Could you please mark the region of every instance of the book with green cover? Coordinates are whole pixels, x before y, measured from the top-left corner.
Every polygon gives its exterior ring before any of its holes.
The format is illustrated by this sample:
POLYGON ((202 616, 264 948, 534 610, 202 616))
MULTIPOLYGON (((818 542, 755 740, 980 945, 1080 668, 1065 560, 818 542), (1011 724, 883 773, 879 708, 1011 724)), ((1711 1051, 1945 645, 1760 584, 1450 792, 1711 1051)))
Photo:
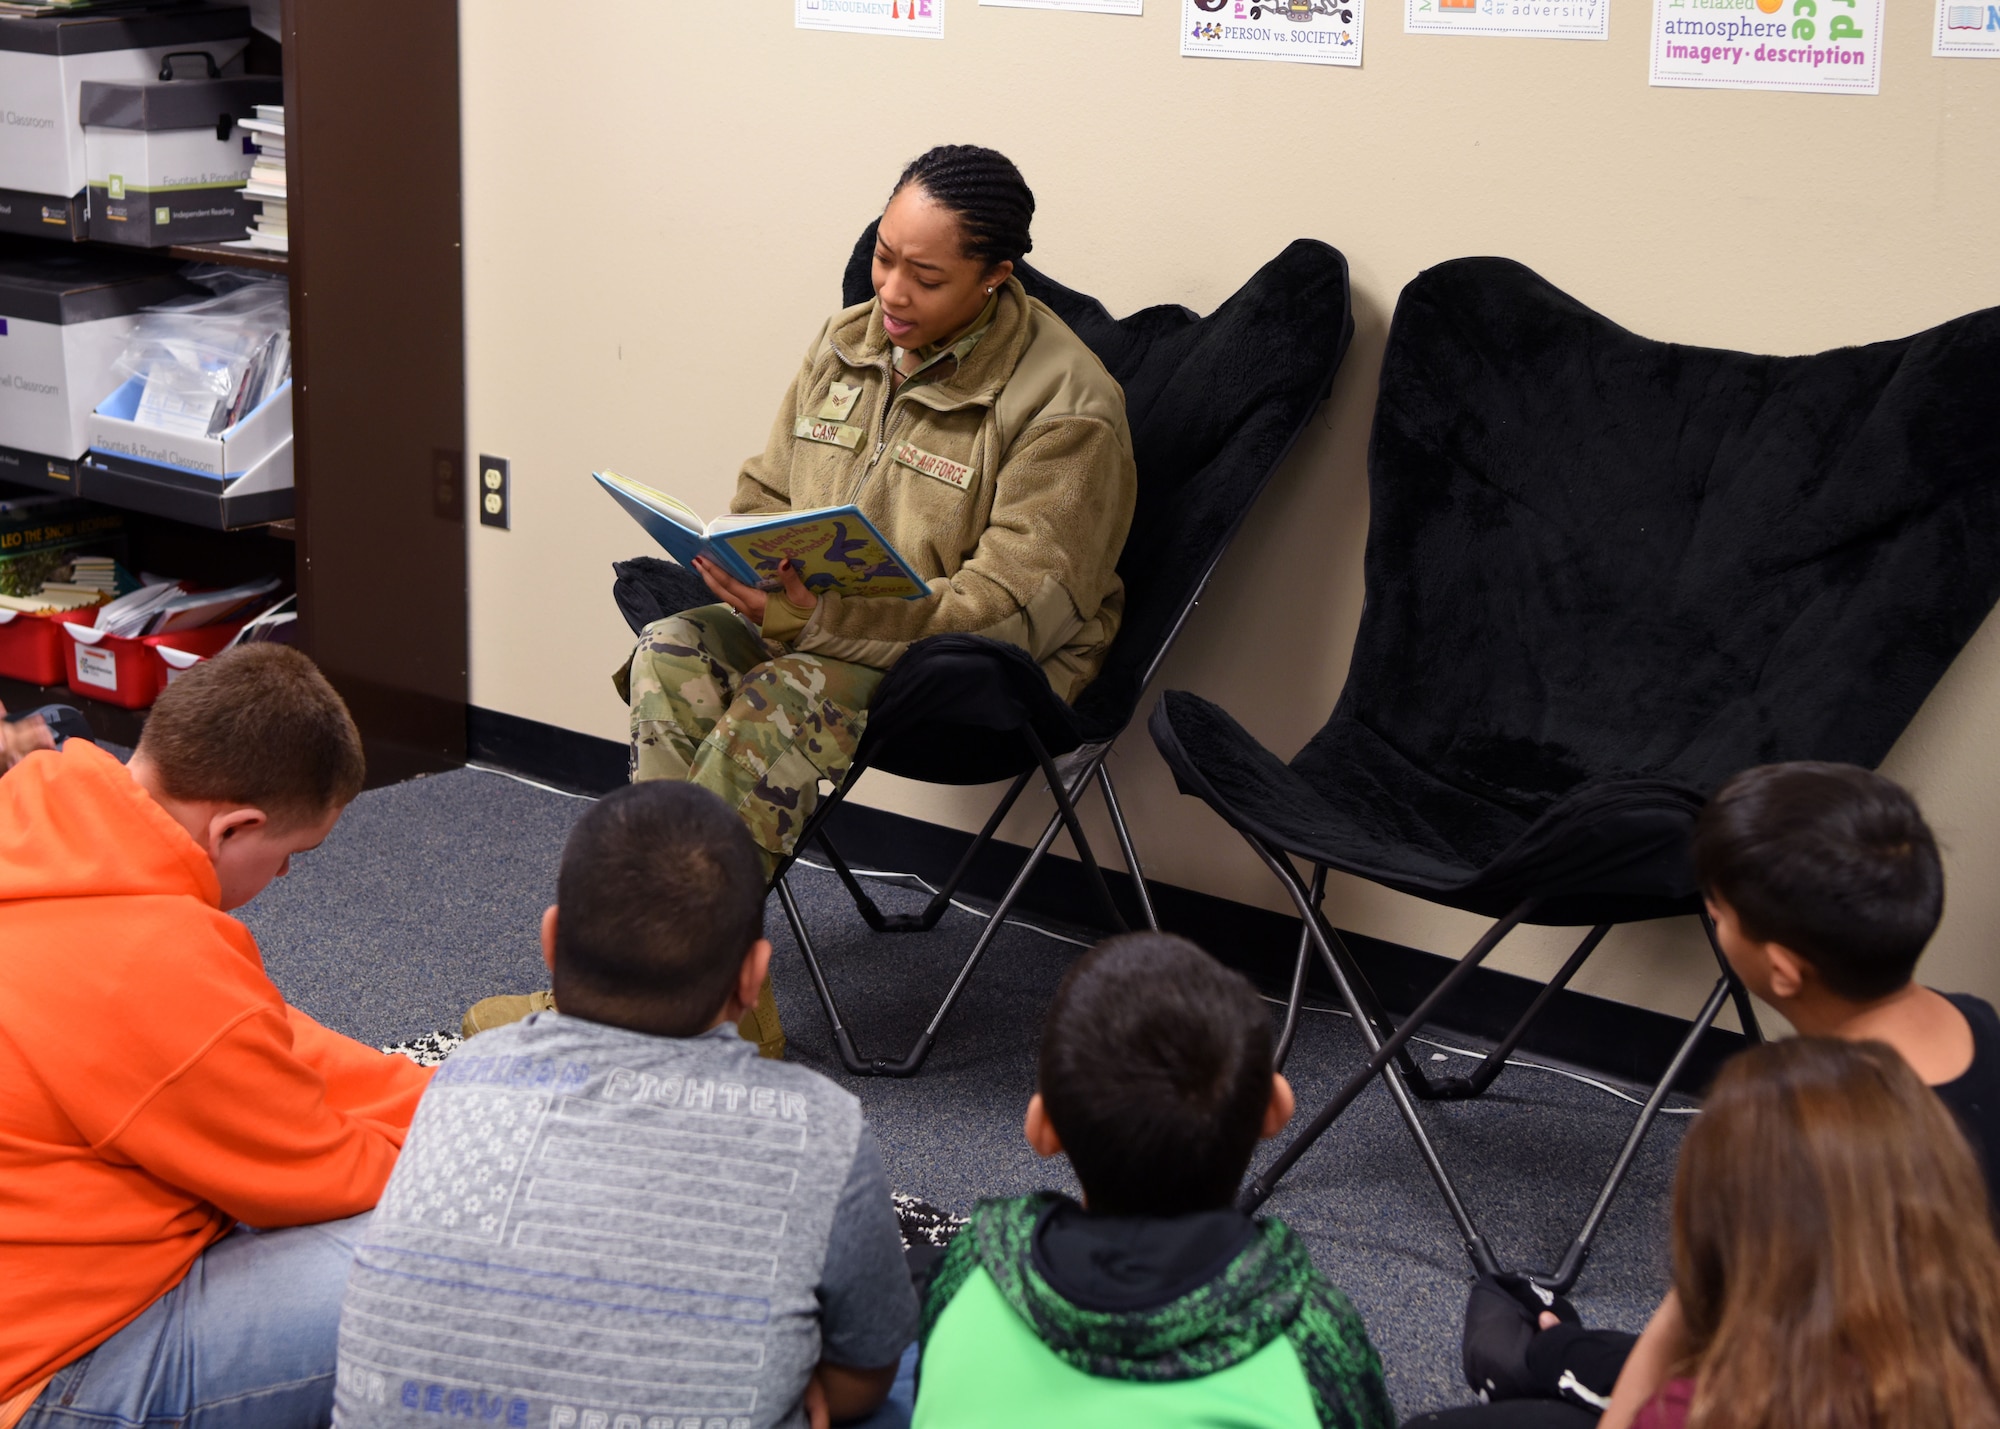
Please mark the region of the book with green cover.
POLYGON ((124 513, 72 498, 38 496, 0 502, 0 594, 23 597, 33 594, 52 573, 65 566, 80 549, 123 555, 125 523, 124 513))
POLYGON ((703 555, 744 584, 779 589, 778 567, 787 558, 799 569, 806 588, 816 594, 834 592, 847 596, 916 599, 929 594, 926 582, 855 505, 792 512, 721 516, 705 522, 682 502, 654 488, 611 471, 592 473, 594 479, 680 564, 693 570, 695 557, 703 555))

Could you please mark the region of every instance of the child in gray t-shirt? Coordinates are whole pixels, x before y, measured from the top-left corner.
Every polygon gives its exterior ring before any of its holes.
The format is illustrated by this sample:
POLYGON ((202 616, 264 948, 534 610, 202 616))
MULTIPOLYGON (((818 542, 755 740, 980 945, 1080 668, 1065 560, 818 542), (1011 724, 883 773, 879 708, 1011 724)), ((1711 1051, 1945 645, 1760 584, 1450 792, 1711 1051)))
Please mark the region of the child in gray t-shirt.
POLYGON ((424 1098, 350 1277, 340 1328, 335 1424, 351 1429, 466 1421, 524 1429, 759 1429, 805 1425, 809 1392, 840 1419, 867 1413, 882 1401, 916 1326, 917 1308, 878 1151, 855 1098, 812 1071, 760 1058, 734 1027, 764 980, 772 948, 762 937, 762 870, 744 827, 715 796, 687 783, 652 782, 617 791, 584 814, 570 837, 542 934, 560 1010, 479 1035, 446 1061, 424 1098))

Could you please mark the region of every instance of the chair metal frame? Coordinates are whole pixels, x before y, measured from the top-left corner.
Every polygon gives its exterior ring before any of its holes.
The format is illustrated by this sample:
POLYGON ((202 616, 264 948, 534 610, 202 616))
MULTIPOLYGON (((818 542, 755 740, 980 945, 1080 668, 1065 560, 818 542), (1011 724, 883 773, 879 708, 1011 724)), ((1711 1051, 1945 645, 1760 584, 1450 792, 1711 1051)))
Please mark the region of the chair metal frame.
MULTIPOLYGON (((1051 756, 1028 723, 1018 731, 1036 764, 1016 777, 966 852, 920 914, 884 914, 826 833, 826 824, 872 760, 858 758, 840 787, 820 801, 772 880, 792 935, 805 962, 844 1068, 853 1075, 912 1076, 923 1066, 943 1024, 1057 836, 1065 828, 1115 930, 1130 931, 1130 925, 1113 896, 1077 813, 1078 803, 1094 782, 1102 797, 1147 928, 1158 932, 1159 922, 1141 862, 1121 807, 1107 761, 1116 743, 1131 725, 1130 718, 1111 738, 1084 743, 1063 756, 1051 756), (1001 897, 923 1032, 901 1058, 865 1057, 858 1050, 830 988, 788 879, 790 869, 810 843, 817 842, 871 929, 880 933, 929 932, 940 921, 979 855, 994 841, 1000 825, 1038 773, 1044 779, 1056 808, 1001 897)), ((1134 711, 1197 607, 1227 549, 1227 542, 1215 553, 1145 669, 1134 711)))
MULTIPOLYGON (((1415 1101, 1466 1100, 1488 1090, 1540 1014, 1589 958, 1616 923, 1592 926, 1559 970, 1470 1076, 1430 1077, 1407 1051, 1407 1044, 1513 929, 1532 916, 1538 900, 1528 898, 1492 925, 1399 1025, 1389 1016, 1359 962, 1322 911, 1327 866, 1315 863, 1310 880, 1303 878, 1284 849, 1234 825, 1285 888, 1301 918, 1299 947, 1276 1058, 1281 1069, 1295 1041, 1309 964, 1316 953, 1372 1055, 1240 1195, 1239 1206, 1254 1211, 1375 1077, 1381 1076, 1455 1224, 1473 1266, 1479 1273, 1500 1274, 1503 1266, 1478 1227, 1418 1116, 1415 1101)), ((1666 1099, 1727 1000, 1734 1002, 1745 1033, 1752 1041, 1764 1040, 1752 1002, 1724 957, 1708 914, 1698 913, 1721 974, 1640 1111, 1581 1226, 1554 1270, 1528 1272, 1528 1278, 1557 1295, 1574 1286, 1615 1196, 1666 1099)))

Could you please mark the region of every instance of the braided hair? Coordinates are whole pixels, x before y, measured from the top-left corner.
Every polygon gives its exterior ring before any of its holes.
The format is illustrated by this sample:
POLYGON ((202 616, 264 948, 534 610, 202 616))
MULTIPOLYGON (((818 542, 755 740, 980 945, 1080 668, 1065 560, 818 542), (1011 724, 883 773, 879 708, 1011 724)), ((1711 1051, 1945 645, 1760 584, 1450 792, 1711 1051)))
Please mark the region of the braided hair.
POLYGON ((976 145, 943 145, 932 148, 909 163, 894 186, 891 197, 913 182, 958 219, 963 232, 965 254, 990 266, 1006 261, 1018 263, 1031 248, 1030 226, 1035 206, 1034 197, 1017 167, 1000 152, 976 145))

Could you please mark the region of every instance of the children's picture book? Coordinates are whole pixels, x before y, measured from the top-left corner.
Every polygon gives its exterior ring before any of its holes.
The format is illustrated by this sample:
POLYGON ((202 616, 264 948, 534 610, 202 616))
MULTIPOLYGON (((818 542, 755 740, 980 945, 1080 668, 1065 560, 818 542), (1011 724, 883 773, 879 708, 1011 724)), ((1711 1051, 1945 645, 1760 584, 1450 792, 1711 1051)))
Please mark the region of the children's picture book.
POLYGON ((799 569, 806 588, 816 593, 836 592, 845 596, 919 598, 928 594, 928 585, 859 509, 852 505, 756 515, 722 515, 706 522, 687 505, 661 491, 610 471, 592 473, 594 479, 680 564, 692 570, 696 556, 704 556, 745 584, 777 590, 779 564, 789 558, 799 569))

